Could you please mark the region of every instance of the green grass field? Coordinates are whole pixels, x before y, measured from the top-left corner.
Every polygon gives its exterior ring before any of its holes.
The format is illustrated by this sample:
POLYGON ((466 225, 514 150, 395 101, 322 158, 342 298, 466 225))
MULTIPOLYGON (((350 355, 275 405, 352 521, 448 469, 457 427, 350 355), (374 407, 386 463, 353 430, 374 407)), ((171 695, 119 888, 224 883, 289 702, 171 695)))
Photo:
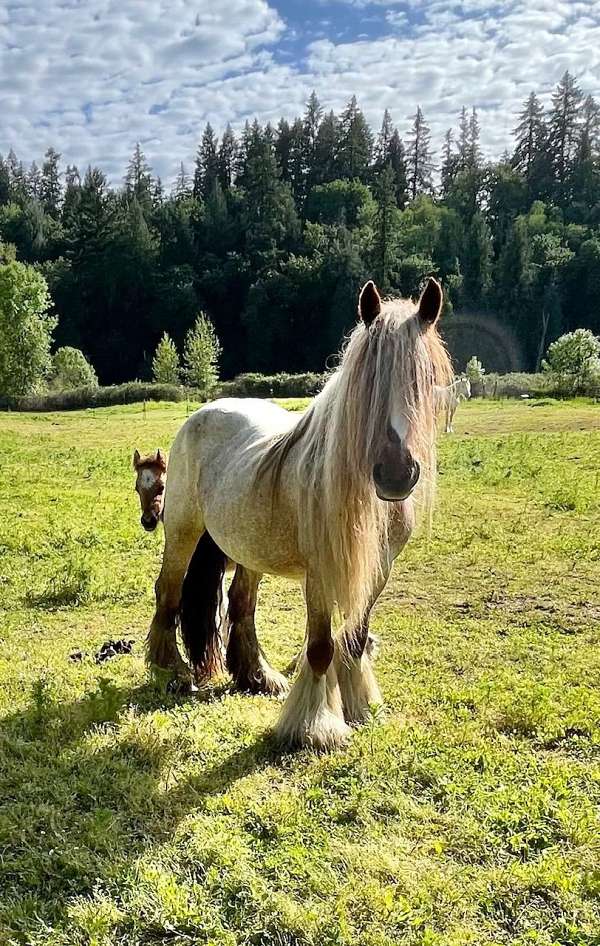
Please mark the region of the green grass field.
MULTIPOLYGON (((377 667, 387 712, 356 733, 348 749, 328 756, 275 754, 269 737, 279 704, 230 692, 224 681, 202 697, 179 698, 167 692, 164 679, 150 678, 143 661, 143 638, 152 613, 152 588, 161 560, 162 533, 143 533, 130 465, 132 448, 167 447, 186 414, 185 404, 138 406, 56 415, 0 414, 0 467, 4 492, 0 520, 0 943, 59 946, 163 944, 365 946, 495 944, 600 945, 600 406, 589 403, 471 402, 458 413, 456 436, 441 438, 439 502, 431 537, 418 536, 398 563, 372 622, 382 641, 377 667), (108 638, 136 638, 133 654, 96 665, 92 655, 108 638)), ((259 604, 259 630, 269 656, 282 668, 301 642, 304 618, 299 591, 282 581, 266 579, 259 604)))

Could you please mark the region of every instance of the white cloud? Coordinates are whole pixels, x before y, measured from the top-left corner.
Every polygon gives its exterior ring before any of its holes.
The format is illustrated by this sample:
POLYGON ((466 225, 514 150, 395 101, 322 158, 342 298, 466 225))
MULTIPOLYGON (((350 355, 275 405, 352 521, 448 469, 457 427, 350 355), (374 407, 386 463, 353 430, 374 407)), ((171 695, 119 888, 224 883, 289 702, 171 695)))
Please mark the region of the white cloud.
POLYGON ((423 108, 438 141, 464 104, 479 107, 484 147, 497 155, 508 145, 517 110, 532 88, 547 94, 567 67, 577 75, 586 92, 600 94, 600 0, 406 0, 394 3, 377 0, 339 0, 321 4, 318 24, 326 33, 302 52, 301 43, 269 0, 46 0, 8 0, 0 9, 0 152, 12 146, 26 162, 39 158, 51 143, 63 152, 65 162, 98 163, 118 182, 136 140, 140 140, 154 168, 170 182, 181 158, 190 163, 207 119, 219 130, 229 120, 238 125, 256 114, 262 122, 299 113, 313 87, 328 108, 341 109, 354 92, 375 128, 385 106, 405 133, 418 103, 423 108), (376 12, 384 36, 372 39, 334 41, 342 3, 376 12), (301 61, 276 56, 278 42, 293 39, 291 48, 301 61))

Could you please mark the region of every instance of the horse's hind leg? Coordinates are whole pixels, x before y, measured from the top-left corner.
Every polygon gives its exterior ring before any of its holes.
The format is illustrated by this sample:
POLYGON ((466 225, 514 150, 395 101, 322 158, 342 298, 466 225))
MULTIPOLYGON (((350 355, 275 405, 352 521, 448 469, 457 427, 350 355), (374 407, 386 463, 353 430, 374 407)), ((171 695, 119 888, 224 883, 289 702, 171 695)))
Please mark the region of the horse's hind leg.
POLYGON ((160 668, 173 670, 180 676, 187 680, 191 679, 189 666, 182 658, 177 647, 176 634, 176 623, 180 605, 183 580, 193 553, 203 529, 190 523, 174 525, 167 520, 165 524, 166 539, 161 570, 155 586, 156 608, 147 638, 146 649, 148 662, 160 668))
POLYGON ((331 632, 331 615, 321 601, 321 597, 317 590, 319 586, 308 576, 306 593, 308 624, 306 652, 303 657, 299 673, 286 700, 277 727, 277 739, 282 746, 308 746, 321 750, 329 750, 343 744, 351 733, 344 720, 342 702, 335 667, 333 662, 334 648, 331 632))
POLYGON ((288 684, 284 676, 269 665, 257 639, 255 624, 255 615, 258 587, 262 576, 238 565, 229 592, 229 602, 227 616, 229 630, 226 657, 226 664, 238 689, 247 692, 282 697, 288 690, 288 684))

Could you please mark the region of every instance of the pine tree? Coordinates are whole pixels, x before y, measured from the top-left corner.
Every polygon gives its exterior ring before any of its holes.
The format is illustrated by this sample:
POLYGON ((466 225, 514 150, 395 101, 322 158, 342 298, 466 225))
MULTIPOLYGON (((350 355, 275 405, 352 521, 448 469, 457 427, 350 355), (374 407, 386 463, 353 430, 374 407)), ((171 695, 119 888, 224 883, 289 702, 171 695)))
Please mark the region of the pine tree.
POLYGON ((566 70, 552 97, 552 109, 550 115, 549 126, 553 163, 557 182, 559 186, 559 196, 564 200, 567 196, 565 191, 579 140, 582 93, 573 76, 566 70))
POLYGON ((27 174, 27 194, 33 199, 40 199, 42 177, 41 172, 36 162, 33 161, 27 174))
POLYGON ((469 123, 468 152, 468 165, 469 169, 474 170, 478 169, 481 165, 482 161, 482 154, 480 144, 480 128, 476 109, 473 107, 469 123))
POLYGON ((407 152, 407 173, 409 193, 413 201, 419 193, 425 193, 433 191, 432 178, 434 167, 430 145, 431 136, 429 127, 425 120, 422 110, 418 106, 410 135, 411 140, 407 152))
POLYGON ((408 199, 407 169, 405 149, 397 129, 394 129, 388 147, 388 163, 391 167, 394 175, 394 186, 397 206, 401 209, 403 209, 408 199))
POLYGON ((540 150, 544 146, 546 138, 546 131, 543 106, 532 90, 519 116, 519 121, 514 131, 516 142, 515 150, 512 159, 512 166, 519 171, 528 179, 534 162, 540 150))
POLYGON ((193 189, 193 197, 205 200, 212 191, 218 179, 219 173, 218 142, 211 125, 207 123, 201 140, 196 159, 193 189))
POLYGON ((338 159, 341 146, 341 130, 340 123, 334 112, 330 111, 323 119, 319 127, 315 148, 315 153, 313 169, 313 178, 316 183, 327 183, 333 181, 338 175, 338 159))
POLYGON ((447 197, 450 191, 457 171, 458 157, 453 151, 454 141, 452 129, 448 129, 444 137, 443 156, 441 170, 441 188, 443 197, 447 197))
POLYGON ((374 162, 376 167, 382 169, 386 163, 388 158, 391 139, 395 130, 389 110, 386 107, 384 114, 380 131, 377 138, 374 150, 374 162))
POLYGON ((315 151, 319 128, 323 118, 324 111, 314 90, 313 90, 306 105, 303 121, 304 131, 307 143, 309 160, 313 156, 315 151))
POLYGON ((269 261, 273 262, 273 254, 298 230, 298 222, 292 194, 288 184, 280 180, 280 173, 273 149, 268 141, 259 139, 257 143, 252 142, 244 175, 246 239, 246 247, 256 265, 260 266, 269 261))
POLYGON ((341 115, 341 128, 340 145, 338 157, 341 177, 364 179, 370 162, 373 144, 372 135, 363 113, 358 106, 356 98, 354 95, 341 115))
POLYGON ((0 154, 0 207, 10 203, 10 173, 8 165, 0 154))
POLYGON ((396 253, 398 242, 398 213, 395 186, 395 175, 390 163, 387 163, 377 176, 374 189, 377 202, 377 211, 375 216, 374 229, 373 259, 374 269, 379 287, 385 292, 389 291, 391 272, 396 253))
POLYGON ((577 159, 578 163, 595 158, 598 154, 600 143, 600 106, 595 100, 591 94, 585 97, 581 111, 581 129, 578 147, 577 159))
POLYGON ((60 155, 51 147, 46 151, 45 158, 42 168, 40 188, 40 196, 45 212, 54 218, 58 217, 60 206, 61 196, 61 188, 59 167, 60 155))
POLYGON ((291 129, 289 123, 283 116, 278 123, 275 147, 275 153, 283 181, 290 181, 290 162, 291 140, 291 129))
POLYGON ((469 162, 470 140, 470 133, 469 120, 466 107, 462 106, 459 122, 459 132, 457 152, 457 166, 460 171, 465 170, 468 166, 469 162))
POLYGON ((168 334, 164 332, 162 337, 157 346, 152 363, 152 373, 154 382, 165 384, 179 384, 180 365, 178 352, 174 343, 168 334))
POLYGON ((184 350, 184 373, 187 383, 198 390, 200 395, 204 399, 210 397, 218 381, 218 365, 221 352, 221 347, 213 325, 206 315, 200 312, 194 325, 188 332, 186 336, 184 350))
POLYGON ((125 178, 125 186, 126 192, 129 197, 135 197, 141 206, 146 209, 152 204, 152 178, 151 169, 142 150, 139 142, 137 142, 133 153, 128 165, 127 172, 125 178))
POLYGON ((6 163, 9 171, 11 199, 19 202, 25 199, 28 195, 26 174, 22 162, 19 161, 12 147, 8 153, 6 163))
POLYGON ((173 187, 173 195, 176 200, 179 201, 188 199, 192 194, 192 189, 190 179, 186 171, 184 163, 182 161, 173 187))
POLYGON ((229 122, 221 139, 221 144, 218 153, 218 174, 220 183, 223 190, 227 191, 232 187, 235 175, 237 152, 238 148, 236 139, 229 122))
POLYGON ((65 172, 65 190, 62 208, 62 218, 63 224, 67 227, 71 226, 75 221, 81 196, 81 178, 77 167, 73 165, 68 165, 65 172))

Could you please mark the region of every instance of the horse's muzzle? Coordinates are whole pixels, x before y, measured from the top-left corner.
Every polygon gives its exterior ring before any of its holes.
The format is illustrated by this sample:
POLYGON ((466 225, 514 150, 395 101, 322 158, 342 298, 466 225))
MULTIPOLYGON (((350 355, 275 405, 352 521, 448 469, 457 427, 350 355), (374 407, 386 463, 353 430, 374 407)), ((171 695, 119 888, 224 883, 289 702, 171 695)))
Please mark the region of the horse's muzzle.
POLYGON ((148 517, 142 516, 140 521, 143 527, 147 532, 151 532, 155 530, 158 524, 158 518, 154 516, 148 517))
POLYGON ((420 466, 417 460, 413 459, 405 474, 392 477, 387 476, 382 463, 376 464, 373 470, 373 476, 376 492, 379 499, 390 502, 399 502, 408 498, 416 487, 420 476, 420 466))

